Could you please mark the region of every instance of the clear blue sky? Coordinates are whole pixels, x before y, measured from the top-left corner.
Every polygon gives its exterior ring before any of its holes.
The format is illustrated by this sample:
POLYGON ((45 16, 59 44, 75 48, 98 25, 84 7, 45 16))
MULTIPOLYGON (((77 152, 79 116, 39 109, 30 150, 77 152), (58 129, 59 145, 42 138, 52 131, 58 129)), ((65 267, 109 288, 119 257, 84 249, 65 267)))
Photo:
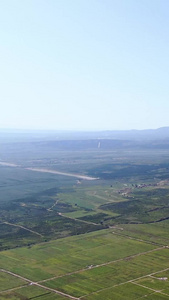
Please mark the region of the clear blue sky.
POLYGON ((133 129, 156 128, 169 125, 169 0, 163 0, 12 0, 0 0, 0 128, 93 130, 112 129, 133 129))

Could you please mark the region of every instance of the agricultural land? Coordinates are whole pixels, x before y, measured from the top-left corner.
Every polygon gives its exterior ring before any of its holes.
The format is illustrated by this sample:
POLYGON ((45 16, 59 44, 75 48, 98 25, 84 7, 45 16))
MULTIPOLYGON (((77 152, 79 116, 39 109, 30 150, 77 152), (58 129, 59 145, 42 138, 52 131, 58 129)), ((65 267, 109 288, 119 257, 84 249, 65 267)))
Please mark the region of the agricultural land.
POLYGON ((56 138, 52 135, 48 137, 40 136, 27 137, 17 134, 14 139, 10 134, 8 139, 0 136, 0 300, 60 300, 65 299, 104 300, 132 300, 141 299, 156 300, 169 299, 169 144, 167 139, 128 139, 123 138, 119 139, 93 136, 67 136, 56 138))

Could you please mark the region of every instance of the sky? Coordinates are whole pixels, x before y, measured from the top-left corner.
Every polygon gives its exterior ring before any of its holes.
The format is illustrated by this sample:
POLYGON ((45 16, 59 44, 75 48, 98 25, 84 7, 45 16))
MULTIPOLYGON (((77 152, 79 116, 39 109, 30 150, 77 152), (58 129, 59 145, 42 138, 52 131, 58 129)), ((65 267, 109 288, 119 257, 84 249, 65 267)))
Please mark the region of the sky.
POLYGON ((75 130, 120 130, 158 128, 169 125, 169 0, 163 0, 28 0, 0 0, 0 128, 75 130))

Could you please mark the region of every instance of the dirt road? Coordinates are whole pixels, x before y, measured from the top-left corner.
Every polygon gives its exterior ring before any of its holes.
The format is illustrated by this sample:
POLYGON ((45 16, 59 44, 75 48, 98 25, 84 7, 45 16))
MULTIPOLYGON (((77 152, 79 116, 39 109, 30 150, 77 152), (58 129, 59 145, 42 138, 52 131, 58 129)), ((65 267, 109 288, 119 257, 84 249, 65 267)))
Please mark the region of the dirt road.
MULTIPOLYGON (((30 280, 29 279, 24 277, 17 274, 4 269, 0 269, 0 271, 11 275, 18 278, 23 280, 29 283, 29 284, 37 286, 49 291, 53 292, 62 296, 66 297, 70 299, 78 300, 79 298, 72 296, 68 294, 62 292, 55 289, 50 288, 40 284, 36 282, 34 282, 30 280)), ((6 292, 9 290, 7 290, 0 292, 1 293, 6 292)), ((10 290, 11 292, 11 289, 10 290)))
POLYGON ((50 173, 53 174, 66 176, 73 177, 80 179, 87 180, 97 180, 100 178, 97 178, 85 175, 75 174, 76 173, 63 172, 55 170, 48 169, 44 168, 25 167, 20 166, 22 165, 13 164, 15 163, 4 162, 0 161, 0 165, 8 167, 17 167, 28 170, 36 172, 46 173, 50 173))
POLYGON ((73 177, 86 180, 97 180, 98 178, 91 177, 86 175, 81 175, 72 173, 62 172, 54 170, 41 168, 25 168, 25 169, 37 172, 48 173, 54 174, 67 176, 72 177, 73 177))

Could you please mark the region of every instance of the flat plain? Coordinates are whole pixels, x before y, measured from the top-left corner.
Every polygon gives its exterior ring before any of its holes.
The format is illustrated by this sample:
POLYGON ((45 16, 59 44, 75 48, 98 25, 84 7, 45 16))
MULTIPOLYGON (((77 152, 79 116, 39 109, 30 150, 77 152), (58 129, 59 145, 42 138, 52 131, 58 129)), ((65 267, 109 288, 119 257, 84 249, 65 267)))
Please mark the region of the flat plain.
POLYGON ((103 299, 107 300, 165 299, 169 299, 169 238, 168 234, 169 226, 169 154, 167 149, 126 148, 122 149, 78 149, 57 149, 56 145, 45 143, 9 143, 1 147, 0 154, 2 164, 0 166, 0 189, 1 193, 0 206, 0 300, 23 300, 34 299, 43 300, 68 299, 103 299), (32 171, 33 168, 38 169, 54 170, 58 173, 32 171), (80 174, 78 178, 59 173, 80 174), (88 180, 81 176, 89 176, 95 180, 88 180))

